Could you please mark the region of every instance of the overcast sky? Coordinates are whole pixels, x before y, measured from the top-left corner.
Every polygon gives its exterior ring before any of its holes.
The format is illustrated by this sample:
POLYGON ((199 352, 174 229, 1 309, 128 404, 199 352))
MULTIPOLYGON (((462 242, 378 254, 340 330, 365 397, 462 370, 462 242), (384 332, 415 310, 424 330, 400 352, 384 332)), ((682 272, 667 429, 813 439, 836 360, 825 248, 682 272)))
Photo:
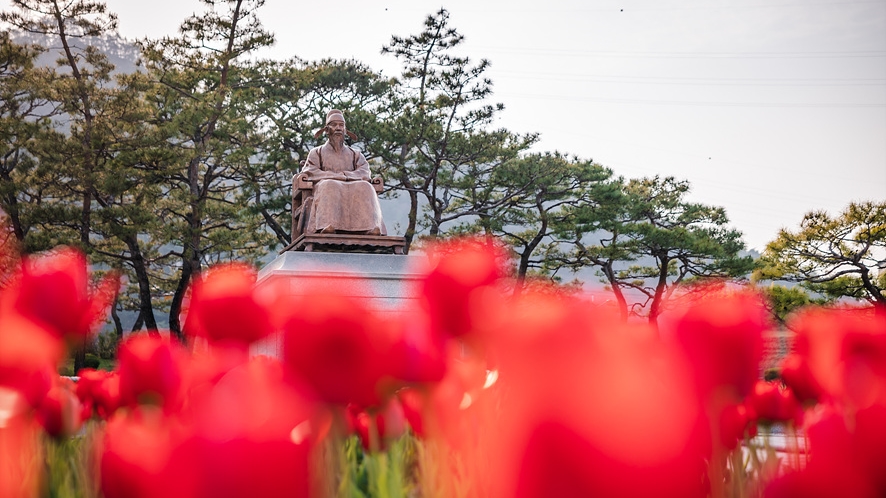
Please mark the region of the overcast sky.
MULTIPOLYGON (((425 16, 443 7, 450 11, 450 21, 466 38, 458 54, 490 60, 495 102, 506 104, 497 124, 518 132, 538 132, 542 136, 536 150, 557 150, 597 161, 628 178, 658 175, 688 179, 693 187, 692 200, 725 207, 734 226, 743 232, 749 248, 762 249, 781 227, 796 227, 805 212, 820 208, 836 213, 853 200, 886 200, 886 0, 661 0, 429 1, 417 0, 310 2, 269 0, 259 13, 266 28, 277 36, 276 46, 262 56, 277 59, 355 58, 388 75, 399 75, 397 60, 379 53, 393 34, 406 36, 420 32, 425 16)), ((106 5, 119 16, 120 34, 131 39, 175 34, 182 19, 203 7, 197 0, 109 0, 106 5)))

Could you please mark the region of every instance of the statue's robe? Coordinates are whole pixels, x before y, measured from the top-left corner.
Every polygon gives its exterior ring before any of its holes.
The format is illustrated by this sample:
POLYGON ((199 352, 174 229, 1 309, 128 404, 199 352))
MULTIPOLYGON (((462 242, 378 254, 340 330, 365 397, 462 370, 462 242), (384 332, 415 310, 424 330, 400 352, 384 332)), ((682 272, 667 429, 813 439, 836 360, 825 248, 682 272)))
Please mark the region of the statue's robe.
POLYGON ((372 234, 377 235, 386 233, 377 194, 370 182, 371 176, 369 165, 362 153, 344 144, 338 152, 328 141, 323 145, 312 149, 309 153, 302 170, 313 183, 313 202, 305 229, 305 233, 329 233, 338 232, 372 234))

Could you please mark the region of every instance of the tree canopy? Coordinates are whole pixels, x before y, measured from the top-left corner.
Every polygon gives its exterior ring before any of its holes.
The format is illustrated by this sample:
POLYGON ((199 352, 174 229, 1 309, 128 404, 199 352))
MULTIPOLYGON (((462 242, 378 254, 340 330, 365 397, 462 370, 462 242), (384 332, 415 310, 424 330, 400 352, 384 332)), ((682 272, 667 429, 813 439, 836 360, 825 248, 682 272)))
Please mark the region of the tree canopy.
POLYGON ((444 224, 456 222, 468 217, 481 216, 501 202, 488 194, 496 188, 490 182, 497 167, 526 151, 538 138, 535 134, 521 135, 505 129, 493 129, 489 127, 497 113, 504 109, 504 105, 486 103, 492 92, 492 81, 484 75, 491 63, 484 58, 475 64, 469 57, 455 55, 454 50, 463 42, 463 35, 449 25, 449 13, 442 9, 426 18, 423 32, 408 37, 394 36, 382 52, 394 55, 403 62, 403 73, 391 99, 391 114, 384 141, 373 144, 378 155, 385 160, 381 172, 394 181, 392 188, 407 195, 410 202, 406 231, 407 250, 418 230, 423 227, 431 238, 445 234, 444 224), (425 207, 424 216, 420 216, 420 203, 425 207))
POLYGON ((844 298, 859 300, 873 304, 886 305, 886 202, 852 202, 839 215, 833 216, 824 211, 811 211, 804 216, 797 230, 782 229, 775 240, 767 244, 754 278, 799 282, 803 287, 832 301, 844 298))
POLYGON ((753 267, 753 258, 740 254, 745 248, 739 231, 730 227, 728 218, 723 208, 690 202, 685 198, 691 189, 689 183, 670 177, 634 179, 621 183, 621 194, 590 210, 585 209, 571 233, 572 251, 559 256, 555 261, 564 261, 573 267, 591 266, 597 268, 602 281, 611 289, 624 319, 632 314, 644 316, 654 324, 682 283, 698 283, 706 279, 739 279, 749 274, 753 267))

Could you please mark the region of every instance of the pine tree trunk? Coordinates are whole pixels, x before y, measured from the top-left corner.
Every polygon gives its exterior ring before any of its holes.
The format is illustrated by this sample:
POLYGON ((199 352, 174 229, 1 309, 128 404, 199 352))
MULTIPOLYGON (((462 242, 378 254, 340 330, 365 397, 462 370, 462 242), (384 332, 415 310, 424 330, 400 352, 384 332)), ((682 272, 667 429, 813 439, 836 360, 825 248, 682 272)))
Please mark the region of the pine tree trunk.
POLYGON ((135 272, 139 291, 139 308, 140 316, 149 332, 156 333, 157 325, 153 310, 150 283, 145 261, 140 249, 136 235, 131 235, 125 240, 131 255, 131 263, 135 272))

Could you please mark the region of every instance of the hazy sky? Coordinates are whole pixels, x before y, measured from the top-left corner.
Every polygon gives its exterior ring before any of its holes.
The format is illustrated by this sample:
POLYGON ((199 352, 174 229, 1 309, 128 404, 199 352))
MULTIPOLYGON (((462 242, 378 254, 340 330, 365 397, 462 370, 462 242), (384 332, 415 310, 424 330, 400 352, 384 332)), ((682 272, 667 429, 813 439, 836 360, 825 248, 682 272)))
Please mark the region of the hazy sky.
MULTIPOLYGON (((420 33, 424 17, 444 6, 451 14, 450 21, 466 38, 458 54, 493 62, 488 74, 494 83, 493 101, 506 104, 497 124, 519 132, 540 132, 539 150, 556 150, 592 159, 629 178, 666 174, 691 181, 693 200, 725 207, 734 226, 743 231, 748 247, 760 249, 783 227, 796 227, 804 213, 815 208, 836 212, 853 200, 886 200, 886 0, 664 0, 428 1, 417 0, 310 2, 269 0, 259 13, 266 28, 277 36, 277 44, 263 56, 279 59, 355 58, 391 76, 399 75, 399 63, 379 50, 392 36, 420 33)), ((183 18, 203 7, 197 0, 109 0, 107 6, 118 14, 121 34, 129 39, 174 34, 183 18)))

